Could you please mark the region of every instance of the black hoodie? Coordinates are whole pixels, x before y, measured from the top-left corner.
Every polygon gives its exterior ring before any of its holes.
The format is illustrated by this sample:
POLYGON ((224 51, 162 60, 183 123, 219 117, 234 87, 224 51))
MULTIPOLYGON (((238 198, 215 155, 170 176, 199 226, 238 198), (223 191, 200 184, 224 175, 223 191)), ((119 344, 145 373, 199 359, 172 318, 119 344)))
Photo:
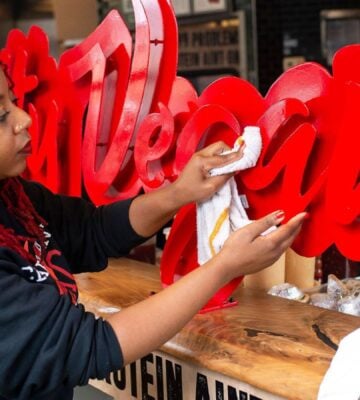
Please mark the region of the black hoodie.
MULTIPOLYGON (((105 321, 84 310, 83 306, 77 303, 77 289, 72 274, 84 272, 100 271, 106 267, 108 257, 117 257, 127 254, 131 248, 145 240, 134 232, 129 221, 128 212, 131 200, 116 202, 110 205, 97 207, 82 199, 71 197, 55 195, 41 185, 32 182, 22 181, 25 190, 37 211, 48 223, 44 230, 48 239, 45 260, 32 265, 9 248, 0 247, 0 399, 43 400, 65 400, 72 399, 73 387, 86 384, 90 378, 104 378, 112 371, 120 369, 123 364, 121 349, 110 325, 105 321)), ((0 200, 0 223, 12 229, 19 234, 24 234, 24 228, 13 218, 0 200)), ((35 246, 28 251, 35 253, 39 251, 35 246)))

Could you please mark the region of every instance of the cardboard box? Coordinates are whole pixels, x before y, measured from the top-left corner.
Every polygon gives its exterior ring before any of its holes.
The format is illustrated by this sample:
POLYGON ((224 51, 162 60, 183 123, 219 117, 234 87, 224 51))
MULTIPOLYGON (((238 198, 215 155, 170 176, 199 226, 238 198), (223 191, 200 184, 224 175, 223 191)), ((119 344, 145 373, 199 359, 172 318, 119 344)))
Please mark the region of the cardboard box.
POLYGON ((57 37, 60 43, 69 40, 73 40, 86 38, 97 26, 99 22, 98 5, 97 0, 52 0, 57 33, 57 37))

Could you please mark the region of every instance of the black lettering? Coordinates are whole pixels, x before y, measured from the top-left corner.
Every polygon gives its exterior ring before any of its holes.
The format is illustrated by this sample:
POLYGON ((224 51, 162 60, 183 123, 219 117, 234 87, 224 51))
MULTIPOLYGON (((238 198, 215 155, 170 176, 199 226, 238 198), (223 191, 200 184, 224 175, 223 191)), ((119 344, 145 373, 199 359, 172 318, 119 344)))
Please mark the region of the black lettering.
POLYGON ((119 371, 117 371, 113 373, 113 376, 114 384, 118 389, 123 390, 126 388, 126 372, 125 368, 123 368, 119 371))
POLYGON ((158 356, 156 356, 156 370, 157 390, 157 400, 164 400, 164 393, 163 374, 163 369, 162 358, 158 356))
POLYGON ((131 395, 136 398, 137 398, 137 385, 136 368, 136 362, 134 362, 130 364, 131 385, 131 395))
POLYGON ((168 360, 166 360, 166 370, 167 388, 168 400, 183 400, 182 383, 182 370, 181 365, 175 364, 175 372, 172 363, 168 360))
POLYGON ((219 51, 211 51, 204 53, 203 57, 203 61, 204 65, 210 66, 211 65, 217 66, 225 64, 224 63, 224 52, 221 50, 217 50, 219 51))
MULTIPOLYGON (((228 400, 238 400, 237 392, 235 388, 234 387, 228 386, 228 400)), ((247 395, 245 399, 243 399, 239 398, 242 400, 247 400, 247 395)))
POLYGON ((216 30, 217 38, 216 43, 213 43, 218 46, 222 46, 237 45, 238 43, 238 32, 237 28, 226 28, 228 29, 224 29, 217 31, 216 30))
POLYGON ((230 44, 230 31, 228 30, 223 30, 221 34, 221 46, 226 46, 230 44))
POLYGON ((228 50, 227 53, 227 62, 229 65, 234 64, 239 64, 239 51, 234 49, 235 50, 228 50))
POLYGON ((220 37, 219 31, 207 31, 209 32, 205 32, 205 39, 204 41, 206 46, 210 46, 212 47, 219 46, 220 40, 219 41, 220 37))
POLYGON ((179 35, 179 47, 188 47, 189 45, 189 36, 188 32, 180 32, 179 35))
POLYGON ((234 387, 228 386, 228 400, 248 400, 248 395, 246 392, 240 391, 239 392, 239 398, 237 395, 237 391, 234 387))
POLYGON ((147 366, 147 362, 152 363, 154 362, 154 358, 152 353, 151 353, 146 356, 142 358, 141 358, 140 362, 141 368, 141 378, 142 396, 142 400, 155 400, 153 396, 149 395, 148 390, 148 386, 149 384, 153 385, 154 384, 154 380, 152 375, 148 373, 147 366))
POLYGON ((199 54, 194 52, 185 52, 179 54, 179 67, 191 67, 198 66, 199 64, 199 54))
POLYGON ((241 391, 239 391, 239 398, 237 395, 237 391, 234 387, 228 386, 228 400, 262 400, 262 399, 253 395, 250 395, 250 397, 248 397, 248 393, 241 391))
POLYGON ((207 378, 206 376, 199 373, 197 374, 196 391, 196 395, 195 399, 198 400, 210 400, 207 378))
POLYGON ((246 392, 240 391, 239 394, 239 400, 248 400, 248 394, 246 392))
POLYGON ((191 36, 191 44, 193 47, 197 46, 201 46, 203 45, 203 41, 201 32, 193 32, 191 36))
POLYGON ((216 400, 224 400, 224 386, 222 382, 216 381, 215 380, 216 390, 216 400))
POLYGON ((224 39, 224 45, 237 45, 239 41, 239 33, 237 29, 229 29, 226 31, 224 31, 224 35, 226 36, 226 39, 224 39))
POLYGON ((192 31, 185 31, 179 32, 179 47, 221 47, 234 45, 238 45, 239 41, 239 33, 237 27, 230 27, 226 28, 207 29, 192 31))

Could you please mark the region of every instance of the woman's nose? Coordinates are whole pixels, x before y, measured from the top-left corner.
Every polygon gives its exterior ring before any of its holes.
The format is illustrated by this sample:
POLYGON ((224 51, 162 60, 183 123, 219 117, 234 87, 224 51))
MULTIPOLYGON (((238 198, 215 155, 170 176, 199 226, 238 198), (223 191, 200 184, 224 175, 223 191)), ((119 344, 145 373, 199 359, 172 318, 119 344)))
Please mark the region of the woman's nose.
POLYGON ((25 130, 27 130, 31 125, 32 121, 30 115, 28 114, 24 111, 20 109, 18 109, 18 114, 17 119, 16 119, 14 128, 15 134, 18 134, 25 130))

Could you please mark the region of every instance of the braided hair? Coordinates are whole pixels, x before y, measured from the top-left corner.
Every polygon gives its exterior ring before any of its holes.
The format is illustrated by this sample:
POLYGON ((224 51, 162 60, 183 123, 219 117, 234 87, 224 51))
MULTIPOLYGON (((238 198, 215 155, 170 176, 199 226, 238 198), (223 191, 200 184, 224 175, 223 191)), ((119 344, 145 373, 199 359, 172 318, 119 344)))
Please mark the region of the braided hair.
POLYGON ((15 234, 14 230, 6 227, 0 223, 0 246, 7 247, 16 252, 24 258, 31 262, 36 262, 35 258, 24 246, 26 242, 31 243, 38 242, 41 248, 42 258, 45 254, 46 245, 45 242, 45 236, 43 228, 47 225, 45 221, 36 211, 33 205, 24 190, 23 186, 18 178, 8 178, 0 190, 0 198, 10 214, 14 216, 17 221, 23 226, 27 234, 26 236, 15 234))
MULTIPOLYGON (((24 190, 23 186, 19 178, 7 178, 0 184, 0 198, 10 214, 13 215, 25 230, 26 234, 23 236, 15 233, 14 230, 5 226, 0 222, 0 246, 9 248, 14 251, 25 259, 32 263, 36 261, 35 256, 28 251, 25 244, 37 242, 41 248, 41 258, 45 257, 46 241, 43 228, 46 226, 46 222, 36 211, 33 205, 24 190)), ((9 88, 13 86, 5 65, 0 62, 0 68, 2 68, 9 82, 9 88)))

